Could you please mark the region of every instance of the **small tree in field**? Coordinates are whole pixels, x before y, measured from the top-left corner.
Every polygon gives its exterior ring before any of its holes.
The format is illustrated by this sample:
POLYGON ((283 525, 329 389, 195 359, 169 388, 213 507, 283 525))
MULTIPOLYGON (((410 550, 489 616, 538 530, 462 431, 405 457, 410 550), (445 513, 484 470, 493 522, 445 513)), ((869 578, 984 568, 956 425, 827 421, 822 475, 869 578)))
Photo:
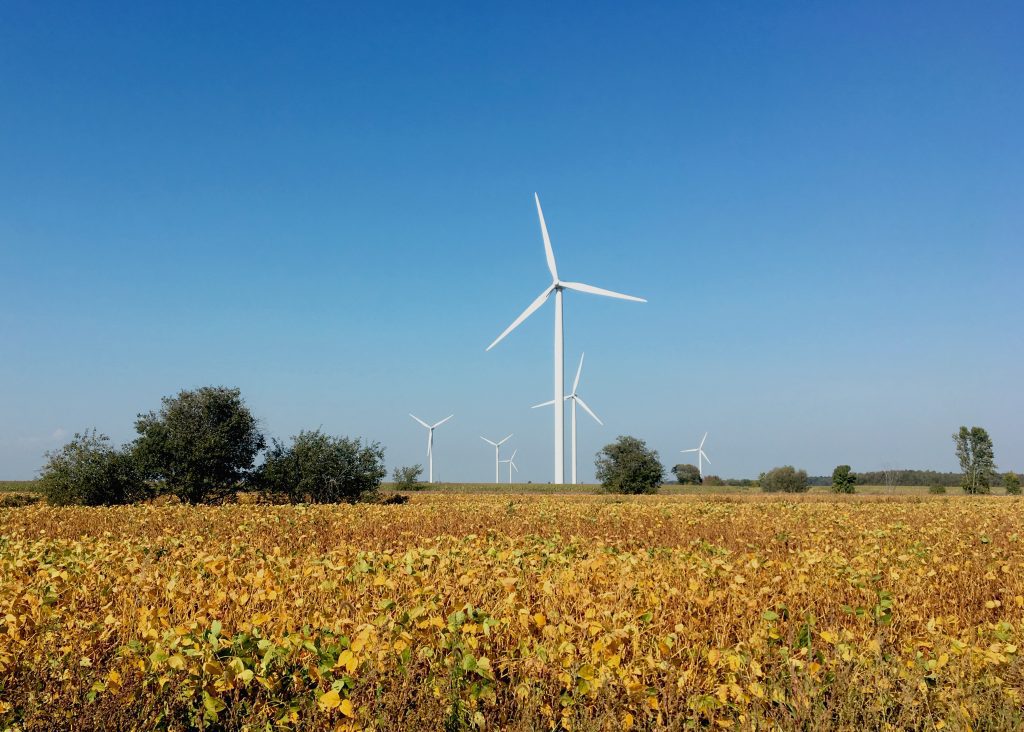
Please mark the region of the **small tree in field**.
POLYGON ((973 427, 969 429, 965 426, 961 426, 958 432, 952 435, 956 448, 956 452, 962 471, 962 487, 967 494, 990 494, 992 480, 995 474, 994 453, 992 441, 986 430, 980 427, 973 427))
POLYGON ((657 452, 648 448, 643 440, 630 436, 619 436, 615 442, 605 446, 598 454, 595 462, 597 479, 601 482, 604 489, 610 492, 639 494, 644 493, 655 493, 663 481, 664 470, 657 452))
POLYGON ((1008 495, 1021 495, 1021 485, 1020 480, 1016 473, 1011 471, 1004 475, 1003 479, 1003 483, 1008 495))
POLYGON ((383 448, 377 443, 362 444, 361 440, 330 436, 317 430, 303 432, 293 437, 290 446, 276 439, 267 454, 259 475, 259 481, 266 489, 286 494, 292 502, 326 503, 335 502, 351 502, 373 499, 386 473, 383 448))
POLYGON ((676 477, 678 482, 683 485, 701 485, 702 479, 698 467, 691 464, 677 464, 671 470, 676 477))
POLYGON ((419 490, 424 487, 420 481, 423 471, 422 465, 416 463, 416 465, 404 467, 396 467, 394 471, 394 475, 395 489, 403 491, 410 491, 419 490))
POLYGON ((851 494, 855 493, 856 476, 851 470, 850 465, 839 465, 834 470, 832 476, 832 491, 836 493, 851 494))
POLYGON ((40 474, 39 485, 48 502, 53 505, 81 505, 94 506, 130 503, 147 497, 147 488, 130 452, 112 446, 108 437, 93 430, 75 434, 72 440, 59 450, 46 453, 47 461, 40 474))
POLYGON ((759 480, 762 491, 767 492, 776 492, 797 493, 806 492, 809 488, 808 477, 805 470, 797 470, 792 466, 776 467, 764 474, 759 480))

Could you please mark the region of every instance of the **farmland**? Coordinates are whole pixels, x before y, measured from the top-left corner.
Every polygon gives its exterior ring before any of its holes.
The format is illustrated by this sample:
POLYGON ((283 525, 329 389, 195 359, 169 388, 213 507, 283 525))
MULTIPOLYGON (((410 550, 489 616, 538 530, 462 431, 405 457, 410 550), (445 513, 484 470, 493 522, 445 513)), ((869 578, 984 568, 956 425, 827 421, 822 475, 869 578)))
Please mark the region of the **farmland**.
POLYGON ((58 508, 35 506, 0 511, 0 729, 573 729, 1020 729, 1024 668, 1018 648, 1024 641, 1024 501, 1002 497, 664 496, 646 497, 414 494, 407 505, 58 508))

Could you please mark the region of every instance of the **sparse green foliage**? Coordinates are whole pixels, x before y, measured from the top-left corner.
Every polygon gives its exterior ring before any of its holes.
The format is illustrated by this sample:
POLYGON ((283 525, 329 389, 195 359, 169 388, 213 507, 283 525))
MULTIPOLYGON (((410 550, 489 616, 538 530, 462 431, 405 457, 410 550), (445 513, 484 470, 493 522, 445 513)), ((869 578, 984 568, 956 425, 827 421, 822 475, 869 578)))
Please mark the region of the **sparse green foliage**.
POLYGON ((698 467, 691 464, 677 464, 671 470, 676 477, 678 482, 683 485, 701 485, 702 479, 698 467))
POLYGON ((93 506, 129 503, 145 498, 146 486, 130 452, 112 446, 108 437, 93 429, 74 435, 73 439, 60 449, 47 453, 47 461, 40 473, 39 485, 48 502, 53 505, 82 505, 93 506))
POLYGON ((394 471, 394 477, 395 489, 403 491, 413 491, 422 489, 424 485, 420 481, 423 471, 422 465, 416 464, 417 465, 402 467, 396 467, 394 471))
POLYGON ((133 446, 140 466, 147 476, 164 482, 165 489, 187 503, 208 502, 233 492, 252 469, 255 457, 266 445, 256 420, 242 400, 239 390, 222 387, 204 387, 191 391, 181 391, 176 397, 164 397, 160 411, 139 415, 135 426, 139 435, 133 446))
POLYGON ((832 476, 832 491, 836 493, 850 494, 855 493, 855 488, 857 476, 851 472, 851 467, 848 465, 838 465, 834 470, 832 476))
POLYGON ((597 478, 606 491, 619 493, 655 493, 663 481, 664 470, 657 452, 648 448, 643 440, 630 436, 619 436, 615 442, 607 445, 598 453, 595 462, 597 478))
POLYGON ((961 426, 958 432, 952 435, 956 448, 956 452, 962 471, 962 487, 967 494, 986 494, 991 492, 991 484, 995 475, 994 452, 991 438, 984 428, 961 426))
POLYGON ((386 473, 383 448, 377 443, 363 444, 360 440, 331 436, 316 430, 304 431, 293 437, 290 446, 275 439, 260 470, 259 483, 268 490, 286 494, 291 501, 317 503, 350 502, 373 499, 386 473))
POLYGON ((805 470, 797 470, 792 466, 781 466, 773 469, 762 475, 759 480, 762 491, 767 492, 777 492, 798 493, 805 492, 809 489, 808 477, 805 470))
POLYGON ((939 495, 947 493, 947 487, 939 483, 932 483, 928 489, 930 494, 939 495))
POLYGON ((1003 476, 1003 484, 1006 490, 1007 494, 1014 495, 1021 495, 1021 485, 1020 480, 1016 473, 1012 471, 1010 471, 1003 476))

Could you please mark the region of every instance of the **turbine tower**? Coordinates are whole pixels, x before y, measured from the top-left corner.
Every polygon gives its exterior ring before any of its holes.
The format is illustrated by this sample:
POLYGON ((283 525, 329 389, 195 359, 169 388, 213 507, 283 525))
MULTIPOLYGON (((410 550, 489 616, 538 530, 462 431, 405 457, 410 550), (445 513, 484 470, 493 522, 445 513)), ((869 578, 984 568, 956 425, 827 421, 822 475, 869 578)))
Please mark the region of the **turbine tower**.
POLYGON ((446 422, 451 419, 454 415, 450 415, 434 425, 430 425, 414 415, 410 413, 409 416, 411 417, 428 430, 427 450, 428 462, 428 482, 433 483, 432 457, 433 451, 433 433, 435 429, 446 422))
POLYGON ((513 468, 518 474, 518 467, 514 464, 514 459, 517 453, 517 448, 510 458, 499 462, 504 463, 508 463, 509 467, 509 478, 508 483, 511 484, 512 482, 512 474, 513 468))
POLYGON ((680 452, 685 453, 694 452, 698 453, 698 468, 701 479, 703 479, 702 461, 705 460, 710 464, 710 460, 702 449, 708 434, 706 431, 697 449, 696 448, 681 450, 680 452))
MULTIPOLYGON (((585 354, 582 354, 573 385, 572 391, 569 395, 565 396, 565 400, 570 400, 572 405, 571 414, 571 468, 572 484, 577 484, 577 447, 576 410, 577 404, 583 408, 599 425, 603 426, 603 423, 578 394, 578 388, 585 354)), ((554 401, 550 400, 532 407, 536 408, 553 405, 554 401)))
POLYGON ((562 404, 564 393, 563 301, 563 290, 570 290, 639 302, 647 302, 644 299, 607 290, 583 283, 564 281, 559 279, 554 255, 538 195, 534 193, 548 268, 552 277, 552 282, 512 323, 486 350, 489 351, 525 320, 554 294, 555 300, 554 335, 554 387, 553 391, 554 413, 554 484, 564 484, 564 408, 562 404))
POLYGON ((503 439, 497 442, 492 441, 486 438, 481 436, 481 439, 495 447, 496 473, 495 483, 500 483, 499 472, 500 463, 499 454, 501 445, 513 436, 511 433, 503 439))

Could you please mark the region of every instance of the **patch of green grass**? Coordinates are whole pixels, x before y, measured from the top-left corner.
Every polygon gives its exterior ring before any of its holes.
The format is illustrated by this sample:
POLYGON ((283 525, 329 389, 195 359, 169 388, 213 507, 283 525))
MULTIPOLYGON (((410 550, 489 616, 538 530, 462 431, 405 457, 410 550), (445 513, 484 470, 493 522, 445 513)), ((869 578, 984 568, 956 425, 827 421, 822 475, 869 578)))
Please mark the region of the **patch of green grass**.
POLYGON ((38 493, 40 490, 37 480, 28 480, 26 481, 0 481, 0 493, 38 493))

